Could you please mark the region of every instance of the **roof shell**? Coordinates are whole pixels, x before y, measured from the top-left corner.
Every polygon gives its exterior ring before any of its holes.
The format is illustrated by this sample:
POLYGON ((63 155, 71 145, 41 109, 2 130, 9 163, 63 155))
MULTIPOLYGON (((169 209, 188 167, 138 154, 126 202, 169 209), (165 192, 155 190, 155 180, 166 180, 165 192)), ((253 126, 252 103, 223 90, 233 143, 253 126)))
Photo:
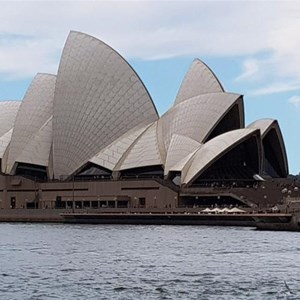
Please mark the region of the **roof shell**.
POLYGON ((140 136, 125 154, 116 167, 115 170, 118 171, 135 168, 145 167, 149 166, 160 165, 162 164, 157 138, 157 122, 154 122, 147 130, 143 132, 140 136))
POLYGON ((17 116, 18 111, 21 104, 21 101, 0 101, 0 136, 2 136, 13 128, 16 116, 17 116))
POLYGON ((194 97, 187 100, 174 106, 158 120, 159 128, 158 126, 160 142, 164 145, 165 152, 169 147, 173 134, 176 134, 188 137, 200 143, 206 142, 205 140, 226 114, 234 105, 238 105, 240 109, 239 119, 240 127, 244 127, 243 101, 241 95, 230 93, 211 93, 194 97))
POLYGON ((102 150, 95 156, 89 161, 93 163, 103 167, 112 171, 125 153, 129 148, 135 141, 150 125, 139 125, 133 129, 123 135, 118 139, 102 150))
POLYGON ((164 175, 168 175, 170 169, 175 169, 171 167, 174 167, 179 162, 200 147, 200 143, 190 138, 183 136, 174 134, 172 137, 168 151, 164 170, 164 175))
POLYGON ((8 148, 10 143, 13 130, 14 123, 20 106, 21 105, 21 101, 0 101, 0 158, 2 162, 1 166, 3 171, 5 171, 6 162, 7 158, 7 154, 8 148), (5 158, 4 160, 4 155, 6 152, 5 158))
POLYGON ((175 101, 175 105, 184 101, 190 98, 197 96, 201 94, 212 93, 224 92, 224 89, 216 76, 213 72, 205 63, 198 59, 195 59, 189 69, 185 76, 178 93, 175 101))
POLYGON ((22 153, 24 149, 34 138, 46 121, 52 116, 53 108, 53 102, 56 78, 56 75, 46 74, 37 74, 28 89, 17 114, 11 140, 6 168, 6 172, 10 173, 15 163, 19 161, 19 157, 22 153))
POLYGON ((13 128, 11 129, 3 135, 0 138, 0 159, 2 159, 7 148, 10 142, 12 134, 13 128))
POLYGON ((18 162, 44 166, 48 167, 49 161, 49 157, 52 141, 52 115, 44 124, 40 129, 28 143, 18 157, 18 162))
POLYGON ((170 168, 169 172, 182 172, 183 169, 188 162, 193 156, 196 152, 196 151, 200 149, 200 147, 204 144, 200 144, 199 148, 198 148, 189 154, 174 165, 170 168))
POLYGON ((64 48, 59 68, 57 79, 54 103, 53 132, 53 165, 55 177, 63 175, 69 175, 92 158, 98 153, 129 130, 141 124, 145 125, 157 120, 158 114, 146 88, 128 63, 113 49, 101 41, 88 35, 77 32, 71 32, 68 37, 64 48))
POLYGON ((260 138, 259 130, 250 128, 240 129, 231 131, 218 136, 204 144, 191 158, 186 164, 182 172, 182 182, 187 184, 191 182, 205 170, 210 165, 220 157, 251 136, 255 135, 260 138))
POLYGON ((277 120, 271 119, 266 119, 261 119, 254 122, 247 126, 249 128, 253 128, 260 129, 262 140, 267 136, 271 129, 274 129, 278 138, 279 143, 280 145, 284 167, 286 175, 290 174, 289 173, 288 166, 288 162, 286 150, 284 141, 280 127, 277 120))
POLYGON ((277 121, 278 120, 266 118, 264 119, 260 119, 255 121, 247 126, 249 128, 253 128, 260 129, 262 138, 264 138, 266 134, 270 131, 271 128, 279 128, 279 125, 277 121))

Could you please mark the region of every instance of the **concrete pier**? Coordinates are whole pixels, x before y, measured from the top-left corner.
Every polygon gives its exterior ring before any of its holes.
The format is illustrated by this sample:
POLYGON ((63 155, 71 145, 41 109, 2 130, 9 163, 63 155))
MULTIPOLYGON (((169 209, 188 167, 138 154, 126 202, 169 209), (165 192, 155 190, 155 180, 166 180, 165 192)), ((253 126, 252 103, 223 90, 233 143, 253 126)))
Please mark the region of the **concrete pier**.
POLYGON ((195 225, 218 226, 244 226, 256 228, 260 230, 273 230, 296 231, 300 231, 300 213, 249 213, 233 214, 223 213, 211 214, 201 213, 195 209, 190 209, 187 211, 183 209, 176 209, 163 211, 159 209, 153 211, 149 211, 145 209, 130 209, 92 210, 78 210, 75 212, 69 209, 2 209, 0 212, 0 222, 16 222, 63 223, 96 224, 132 224, 155 225, 195 225))
POLYGON ((268 219, 261 217, 256 218, 256 225, 257 229, 261 230, 282 231, 300 231, 300 212, 296 212, 292 214, 289 222, 283 222, 279 219, 274 220, 268 219))
POLYGON ((293 215, 289 214, 215 214, 187 213, 142 213, 105 214, 97 213, 63 213, 62 216, 67 223, 78 223, 101 224, 141 224, 148 225, 146 224, 165 225, 196 225, 219 226, 245 226, 256 227, 256 219, 264 218, 270 222, 276 222, 289 223, 293 215))

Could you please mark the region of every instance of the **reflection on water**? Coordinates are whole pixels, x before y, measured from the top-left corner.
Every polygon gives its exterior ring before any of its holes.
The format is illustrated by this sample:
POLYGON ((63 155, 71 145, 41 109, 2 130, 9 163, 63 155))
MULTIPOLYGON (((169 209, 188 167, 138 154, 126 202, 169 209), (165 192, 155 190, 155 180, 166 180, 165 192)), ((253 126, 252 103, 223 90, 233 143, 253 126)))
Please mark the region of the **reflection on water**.
POLYGON ((1 223, 0 228, 0 299, 300 299, 300 234, 289 232, 261 232, 246 228, 190 226, 145 226, 115 225, 11 224, 1 223))

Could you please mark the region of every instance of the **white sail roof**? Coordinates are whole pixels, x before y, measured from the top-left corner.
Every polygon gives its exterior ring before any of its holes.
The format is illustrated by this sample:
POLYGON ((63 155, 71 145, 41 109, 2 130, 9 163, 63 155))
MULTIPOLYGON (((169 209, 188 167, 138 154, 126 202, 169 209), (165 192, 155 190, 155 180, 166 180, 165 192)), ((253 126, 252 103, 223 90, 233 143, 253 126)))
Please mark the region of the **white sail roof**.
POLYGON ((56 75, 44 74, 37 74, 33 80, 20 106, 15 122, 10 145, 7 162, 6 172, 10 173, 16 162, 19 161, 19 157, 25 148, 34 138, 46 121, 52 116, 53 110, 53 102, 56 78, 56 75))
POLYGON ((259 131, 256 129, 245 128, 231 131, 218 136, 204 144, 192 157, 187 163, 183 169, 181 179, 182 177, 182 183, 189 183, 193 181, 195 177, 200 175, 205 169, 220 157, 226 153, 236 145, 245 140, 250 136, 259 135, 259 131))
POLYGON ((77 32, 71 32, 68 37, 63 52, 57 77, 54 105, 53 128, 53 165, 55 177, 63 175, 69 175, 122 135, 139 124, 145 125, 157 120, 158 115, 153 103, 145 87, 138 76, 126 61, 113 49, 101 41, 88 35, 77 32))
POLYGON ((215 93, 224 92, 223 88, 216 76, 208 66, 199 59, 195 59, 192 64, 190 68, 185 76, 178 93, 175 101, 175 105, 195 96, 202 94, 211 93, 215 93))
MULTIPOLYGON (((21 105, 21 101, 0 101, 0 159, 2 159, 10 143, 13 130, 14 123, 20 106, 21 105)), ((2 170, 4 170, 5 172, 6 158, 4 163, 3 159, 2 162, 2 170)))
POLYGON ((280 152, 279 153, 279 149, 274 149, 277 154, 279 154, 277 158, 278 162, 281 167, 283 172, 282 176, 284 177, 288 175, 289 171, 288 170, 288 162, 286 150, 284 141, 280 127, 277 120, 271 119, 261 119, 254 122, 247 126, 249 128, 255 128, 260 130, 262 139, 263 140, 265 139, 272 129, 275 131, 277 139, 278 139, 278 144, 273 142, 272 145, 273 148, 280 148, 280 152))
POLYGON ((169 171, 177 171, 181 172, 185 166, 195 153, 196 151, 200 149, 200 147, 204 144, 200 144, 199 148, 196 149, 171 167, 169 171))
POLYGON ((37 165, 44 166, 48 166, 49 161, 49 157, 52 141, 52 115, 44 124, 40 129, 28 143, 18 157, 16 162, 19 162, 37 165))
POLYGON ((122 170, 143 167, 157 165, 161 165, 162 163, 157 138, 157 122, 155 122, 140 136, 132 146, 130 150, 124 156, 116 167, 116 170, 122 170))
MULTIPOLYGON (((170 143, 173 134, 185 136, 190 138, 200 143, 204 142, 205 140, 226 114, 235 104, 242 108, 243 106, 243 102, 240 95, 231 93, 211 93, 197 96, 184 101, 171 108, 170 110, 159 119, 159 133, 166 152, 169 147, 170 143)), ((244 119, 243 112, 235 117, 238 118, 239 128, 243 126, 244 119)))
POLYGON ((10 142, 12 134, 13 128, 11 129, 0 137, 0 159, 2 159, 7 148, 10 142))
POLYGON ((169 148, 167 154, 164 172, 164 175, 167 175, 171 169, 175 169, 173 167, 181 161, 195 150, 201 145, 200 143, 190 138, 183 136, 174 134, 172 137, 169 148))
POLYGON ((2 136, 6 133, 11 129, 13 128, 16 116, 18 112, 19 108, 21 104, 21 101, 0 101, 0 136, 2 136))
POLYGON ((113 170, 119 161, 125 153, 134 142, 150 125, 140 125, 126 133, 118 139, 102 150, 95 156, 89 161, 107 169, 113 170))
POLYGON ((262 138, 263 138, 268 131, 269 131, 272 126, 276 126, 276 122, 278 127, 278 124, 276 120, 267 118, 266 119, 262 119, 254 121, 254 122, 247 126, 249 128, 253 128, 260 129, 262 138))

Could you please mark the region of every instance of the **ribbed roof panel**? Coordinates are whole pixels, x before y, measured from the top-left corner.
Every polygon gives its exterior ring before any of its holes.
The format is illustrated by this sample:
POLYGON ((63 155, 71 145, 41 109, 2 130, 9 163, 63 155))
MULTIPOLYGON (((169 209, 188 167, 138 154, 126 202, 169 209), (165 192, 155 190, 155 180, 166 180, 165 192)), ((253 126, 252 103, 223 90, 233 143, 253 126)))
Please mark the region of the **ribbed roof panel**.
POLYGON ((142 125, 131 130, 112 143, 100 152, 89 161, 103 167, 112 171, 125 153, 134 142, 146 129, 149 125, 142 125))
POLYGON ((172 137, 169 148, 167 154, 164 172, 164 175, 167 175, 170 170, 175 165, 198 148, 202 145, 198 142, 190 138, 183 136, 174 134, 172 137))
POLYGON ((158 119, 158 115, 151 99, 145 87, 137 75, 130 66, 117 52, 101 41, 88 35, 76 32, 71 32, 66 42, 60 64, 56 86, 53 125, 53 163, 55 178, 64 175, 69 175, 126 132, 140 124, 148 124, 158 119))
POLYGON ((163 136, 163 141, 165 149, 168 149, 173 134, 176 134, 188 137, 200 143, 202 143, 209 134, 217 125, 230 109, 239 99, 241 95, 230 93, 209 93, 211 94, 200 95, 189 99, 173 107, 159 119, 159 131, 161 136, 163 136))
MULTIPOLYGON (((283 164, 282 168, 283 174, 284 172, 283 177, 286 177, 289 173, 288 160, 284 141, 280 127, 278 121, 274 119, 269 119, 265 118, 267 119, 261 119, 254 122, 249 125, 248 124, 248 128, 253 128, 260 129, 262 140, 267 136, 271 129, 274 129, 276 133, 278 140, 280 146, 281 156, 278 160, 279 165, 283 164)), ((278 148, 273 150, 278 151, 278 148)))
POLYGON ((52 141, 52 115, 29 142, 21 153, 18 157, 17 162, 19 162, 37 165, 44 166, 48 167, 49 161, 49 157, 52 141))
POLYGON ((131 148, 122 159, 122 161, 120 165, 116 167, 116 171, 122 170, 149 166, 160 165, 162 164, 157 138, 157 122, 155 122, 138 138, 131 148))
MULTIPOLYGON (((7 163, 6 171, 10 173, 16 161, 19 161, 19 157, 27 145, 34 139, 36 135, 48 119, 52 116, 53 110, 53 102, 56 78, 56 75, 44 74, 37 74, 33 80, 21 104, 16 118, 11 140, 7 163)), ((44 150, 44 147, 40 148, 44 150)))
POLYGON ((276 120, 272 119, 266 119, 268 118, 264 119, 257 120, 247 126, 249 128, 253 128, 260 129, 261 133, 261 136, 264 137, 265 135, 273 126, 278 127, 279 127, 278 123, 276 120))
POLYGON ((191 158, 186 164, 182 172, 182 183, 190 183, 195 177, 200 175, 212 162, 217 160, 222 154, 227 152, 242 141, 253 135, 258 133, 260 137, 258 129, 245 128, 231 131, 218 136, 204 144, 191 158))
POLYGON ((6 133, 11 129, 13 128, 16 116, 17 116, 18 111, 21 104, 21 101, 0 101, 0 136, 2 136, 6 133))
POLYGON ((182 83, 178 93, 175 101, 175 105, 184 101, 188 99, 202 94, 224 92, 224 90, 216 76, 208 66, 199 59, 195 59, 192 64, 187 73, 182 83))
POLYGON ((0 159, 2 159, 7 148, 11 140, 12 133, 13 129, 10 130, 6 133, 0 137, 0 159))

